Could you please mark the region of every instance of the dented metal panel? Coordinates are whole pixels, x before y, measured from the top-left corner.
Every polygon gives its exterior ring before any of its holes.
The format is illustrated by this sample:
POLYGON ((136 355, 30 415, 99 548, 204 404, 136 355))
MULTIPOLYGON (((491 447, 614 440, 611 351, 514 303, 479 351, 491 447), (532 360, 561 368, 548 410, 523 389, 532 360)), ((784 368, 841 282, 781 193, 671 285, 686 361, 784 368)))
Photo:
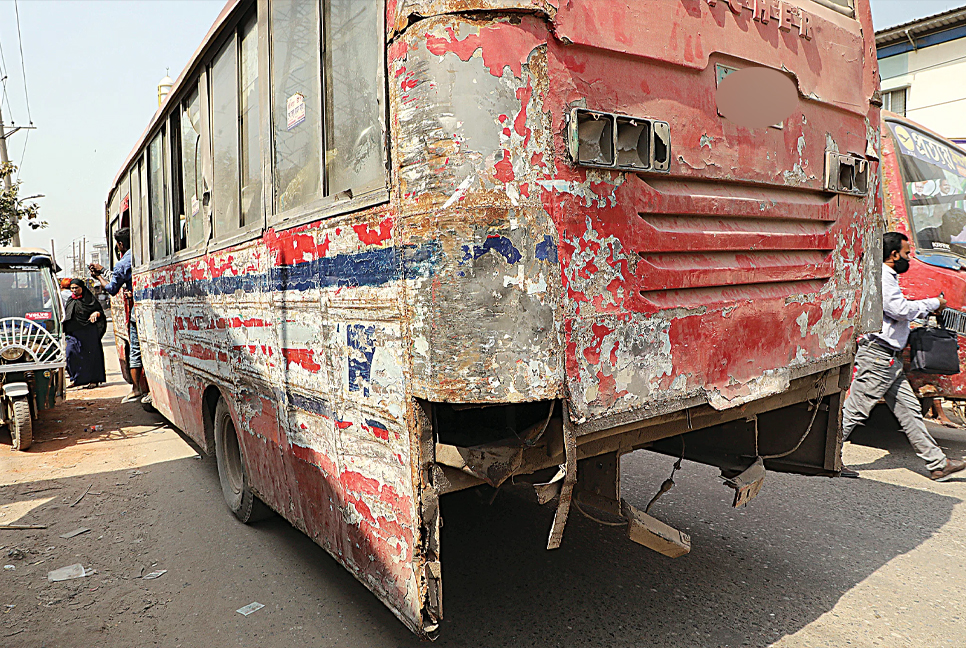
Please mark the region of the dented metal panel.
MULTIPOLYGON (((270 505, 329 551, 417 633, 434 637, 442 615, 439 494, 484 481, 497 485, 519 471, 566 462, 563 502, 576 487, 578 461, 691 430, 692 408, 706 428, 751 412, 805 402, 817 375, 850 362, 855 334, 878 326, 878 108, 870 103, 877 85, 868 6, 853 19, 819 4, 700 0, 632 3, 613 0, 390 0, 387 4, 389 202, 352 213, 299 214, 298 226, 283 222, 229 248, 140 271, 135 278, 136 311, 146 371, 158 409, 207 448, 206 407, 219 394, 229 402, 256 492, 270 505), (519 445, 437 443, 432 404, 520 404, 560 400, 567 406, 539 448, 527 433, 519 445), (590 167, 572 159, 567 120, 579 110, 650 122, 670 144, 670 156, 644 172, 590 167), (752 131, 722 119, 714 101, 721 67, 768 66, 794 80, 799 102, 782 123, 752 131), (827 192, 826 153, 864 160, 869 167, 867 195, 827 192), (642 429, 642 420, 665 415, 660 431, 642 429)), ((562 505, 549 544, 559 545, 568 508, 562 505)))

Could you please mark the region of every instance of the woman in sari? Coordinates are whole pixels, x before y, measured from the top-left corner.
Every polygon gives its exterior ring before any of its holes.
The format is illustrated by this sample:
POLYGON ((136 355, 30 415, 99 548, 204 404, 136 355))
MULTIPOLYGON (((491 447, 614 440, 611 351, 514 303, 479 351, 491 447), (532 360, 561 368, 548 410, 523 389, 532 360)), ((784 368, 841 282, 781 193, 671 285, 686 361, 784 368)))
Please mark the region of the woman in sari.
POLYGON ((101 304, 81 279, 75 278, 70 281, 71 295, 65 310, 64 329, 67 341, 67 370, 71 380, 71 387, 83 386, 92 388, 106 381, 104 357, 101 339, 106 331, 107 324, 101 304))

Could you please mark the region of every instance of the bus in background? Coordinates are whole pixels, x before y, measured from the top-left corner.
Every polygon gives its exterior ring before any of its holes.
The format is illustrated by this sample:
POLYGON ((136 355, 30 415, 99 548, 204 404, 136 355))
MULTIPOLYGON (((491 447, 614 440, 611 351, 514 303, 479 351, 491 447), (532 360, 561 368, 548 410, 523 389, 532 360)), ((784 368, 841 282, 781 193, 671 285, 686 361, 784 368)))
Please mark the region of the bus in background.
MULTIPOLYGON (((888 229, 906 234, 914 251, 908 271, 899 278, 905 294, 913 300, 943 293, 949 303, 942 314, 944 326, 966 336, 966 163, 966 151, 947 139, 905 118, 890 112, 883 112, 882 172, 884 193, 884 207, 888 229)), ((960 417, 966 420, 966 372, 953 375, 909 373, 910 383, 922 400, 940 398, 952 404, 960 417)), ((960 367, 966 369, 966 348, 960 344, 960 367)), ((948 420, 939 405, 934 410, 942 422, 948 420)))
POLYGON ((528 485, 536 501, 554 508, 546 546, 559 547, 572 503, 625 520, 631 539, 673 556, 689 550, 689 538, 620 499, 620 455, 642 448, 719 467, 739 506, 760 490, 766 470, 833 476, 841 470, 840 411, 858 333, 879 328, 878 79, 869 6, 865 0, 668 0, 632 3, 621 0, 230 0, 122 167, 108 195, 108 224, 131 219, 136 323, 154 407, 216 457, 227 506, 244 522, 272 508, 312 538, 379 597, 414 633, 435 637, 443 615, 439 497, 465 488, 528 485))

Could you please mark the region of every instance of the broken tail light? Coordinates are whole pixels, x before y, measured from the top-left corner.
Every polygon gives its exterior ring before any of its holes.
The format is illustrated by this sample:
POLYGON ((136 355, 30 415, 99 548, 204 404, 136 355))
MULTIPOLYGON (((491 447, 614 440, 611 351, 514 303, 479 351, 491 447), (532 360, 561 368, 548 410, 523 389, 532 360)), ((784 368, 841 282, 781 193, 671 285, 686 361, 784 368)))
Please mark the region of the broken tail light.
POLYGON ((568 122, 568 141, 571 158, 579 165, 620 170, 665 172, 669 171, 670 149, 670 129, 668 123, 651 119, 626 116, 575 108, 571 110, 568 122))
POLYGON ((826 151, 825 180, 825 189, 830 192, 861 196, 868 195, 868 182, 869 164, 866 159, 853 155, 826 151))

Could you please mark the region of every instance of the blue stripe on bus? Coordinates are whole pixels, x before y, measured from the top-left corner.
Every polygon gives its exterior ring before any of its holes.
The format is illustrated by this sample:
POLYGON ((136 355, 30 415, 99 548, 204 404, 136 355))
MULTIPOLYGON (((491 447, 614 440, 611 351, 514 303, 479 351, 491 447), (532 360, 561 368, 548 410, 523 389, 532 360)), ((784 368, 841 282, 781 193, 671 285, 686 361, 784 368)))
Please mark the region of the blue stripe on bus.
POLYGON ((301 291, 330 287, 381 286, 395 280, 431 276, 440 245, 434 241, 416 246, 391 247, 375 249, 353 254, 342 254, 287 266, 273 266, 268 273, 255 273, 235 276, 227 275, 213 278, 167 284, 142 289, 135 292, 135 300, 172 300, 196 298, 205 296, 233 294, 237 292, 266 292, 290 290, 301 291))

